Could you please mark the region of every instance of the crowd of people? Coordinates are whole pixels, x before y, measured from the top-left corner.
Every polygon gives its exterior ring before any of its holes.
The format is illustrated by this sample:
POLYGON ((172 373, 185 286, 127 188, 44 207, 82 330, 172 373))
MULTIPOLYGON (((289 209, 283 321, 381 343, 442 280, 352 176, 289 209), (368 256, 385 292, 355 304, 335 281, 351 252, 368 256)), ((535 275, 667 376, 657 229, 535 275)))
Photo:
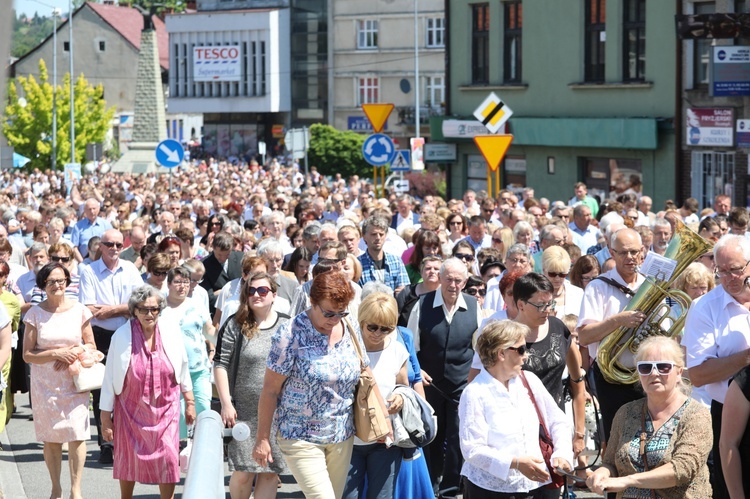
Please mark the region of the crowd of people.
MULTIPOLYGON (((228 444, 231 498, 275 498, 280 474, 290 471, 307 498, 559 498, 561 480, 625 498, 739 498, 745 496, 750 446, 744 432, 750 415, 750 240, 748 211, 721 194, 703 211, 692 197, 679 207, 670 201, 658 212, 638 181, 604 199, 590 196, 585 184, 577 182, 566 199, 537 198, 532 187, 502 191, 495 197, 468 189, 461 199, 377 193, 362 178, 328 178, 278 163, 238 165, 208 160, 177 169, 175 176, 93 173, 67 186, 61 173, 5 171, 0 177, 0 355, 3 391, 0 432, 14 410, 14 393, 30 391, 37 440, 43 443, 53 498, 61 497, 61 459, 69 452, 72 498, 80 498, 90 429, 89 402, 92 397, 101 464, 111 464, 123 498, 132 496, 136 483, 159 484, 161 497, 172 497, 180 479, 179 452, 199 413, 214 408, 228 427, 245 422, 251 438, 228 444), (647 278, 640 271, 646 257, 681 258, 668 248, 690 229, 709 242, 681 274, 663 280, 692 300, 681 331, 640 336, 653 317, 628 306, 647 278), (355 437, 354 392, 363 373, 375 378, 376 405, 388 417, 388 435, 373 442, 355 437), (614 378, 597 360, 608 337, 627 329, 638 330, 639 342, 621 358, 633 376, 629 382, 614 378), (77 364, 91 352, 101 352, 105 366, 101 389, 81 390, 77 364), (602 460, 591 463, 592 434, 586 420, 587 405, 602 412, 597 438, 602 460), (423 437, 399 437, 416 415, 435 412, 419 424, 423 437)), ((676 308, 671 297, 656 302, 676 308)))

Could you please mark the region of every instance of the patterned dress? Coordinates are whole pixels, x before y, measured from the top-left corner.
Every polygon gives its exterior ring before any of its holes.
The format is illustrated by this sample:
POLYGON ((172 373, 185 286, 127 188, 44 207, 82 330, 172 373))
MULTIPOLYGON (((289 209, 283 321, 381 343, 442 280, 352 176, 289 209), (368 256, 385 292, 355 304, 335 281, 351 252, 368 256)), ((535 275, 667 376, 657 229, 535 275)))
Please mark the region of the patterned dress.
POLYGON ((175 377, 174 369, 164 350, 158 325, 155 334, 153 351, 149 351, 140 323, 132 319, 132 346, 130 363, 124 380, 122 392, 115 398, 114 417, 114 460, 113 475, 115 479, 150 484, 180 482, 179 457, 180 387, 175 377))
MULTIPOLYGON (((67 369, 60 371, 54 370, 55 362, 50 362, 43 364, 31 364, 31 394, 36 435, 38 441, 59 443, 88 440, 90 436, 89 423, 89 392, 77 393, 72 376, 67 369)), ((25 316, 23 322, 37 329, 37 349, 46 350, 82 345, 82 325, 90 321, 92 315, 86 306, 76 303, 68 311, 51 313, 38 306, 31 307, 25 316)))

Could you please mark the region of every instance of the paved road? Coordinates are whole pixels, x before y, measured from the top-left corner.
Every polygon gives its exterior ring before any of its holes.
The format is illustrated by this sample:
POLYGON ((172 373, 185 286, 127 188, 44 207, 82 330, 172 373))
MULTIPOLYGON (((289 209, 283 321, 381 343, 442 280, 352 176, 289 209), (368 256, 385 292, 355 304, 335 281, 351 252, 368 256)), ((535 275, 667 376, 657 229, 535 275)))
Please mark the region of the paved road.
MULTIPOLYGON (((33 422, 28 420, 30 412, 27 395, 16 395, 16 404, 18 409, 5 431, 0 436, 0 443, 3 449, 0 453, 0 499, 33 499, 49 497, 50 483, 43 457, 42 444, 36 443, 33 422)), ((83 476, 83 497, 105 499, 119 497, 118 482, 113 479, 111 466, 103 466, 97 462, 99 451, 96 442, 96 429, 92 415, 91 422, 92 438, 87 445, 87 461, 83 476)), ((282 486, 277 496, 280 499, 304 498, 291 475, 284 475, 282 479, 282 486)), ((135 498, 158 498, 158 486, 137 484, 135 491, 135 498)), ((63 490, 68 491, 69 485, 67 465, 64 461, 62 474, 63 490)), ((590 493, 576 492, 576 499, 601 497, 590 493)), ((228 487, 229 472, 225 471, 225 484, 226 498, 229 498, 228 487)), ((183 481, 176 487, 176 497, 181 497, 183 481)))

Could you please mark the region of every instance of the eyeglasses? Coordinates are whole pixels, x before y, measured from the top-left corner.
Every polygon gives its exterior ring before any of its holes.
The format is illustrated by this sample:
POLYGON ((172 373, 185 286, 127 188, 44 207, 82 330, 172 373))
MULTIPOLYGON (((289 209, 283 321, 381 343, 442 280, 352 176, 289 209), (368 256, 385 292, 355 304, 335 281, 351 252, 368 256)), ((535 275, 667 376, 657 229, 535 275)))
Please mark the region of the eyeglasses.
POLYGON ((554 272, 547 272, 547 274, 549 277, 556 278, 567 278, 569 274, 568 273, 554 272))
POLYGON ((524 301, 528 304, 536 308, 539 312, 544 313, 550 310, 554 310, 556 306, 556 302, 557 301, 553 300, 547 303, 536 304, 529 301, 524 301))
POLYGON ((463 225, 463 222, 459 221, 452 221, 454 222, 450 222, 449 225, 454 226, 459 226, 463 225))
POLYGON ((335 312, 324 310, 320 305, 316 305, 320 310, 325 318, 329 319, 335 317, 339 318, 343 318, 349 315, 349 311, 339 312, 335 312))
POLYGON ((715 274, 720 278, 731 276, 736 278, 742 275, 750 262, 749 260, 742 268, 738 269, 722 270, 716 269, 715 274))
POLYGON ((492 238, 492 242, 495 243, 499 244, 503 244, 503 240, 499 238, 492 238))
POLYGON ((202 283, 203 282, 203 278, 199 279, 191 279, 191 284, 195 284, 198 285, 202 283))
POLYGON ((512 350, 517 352, 519 356, 524 356, 527 352, 527 347, 526 345, 522 345, 518 347, 507 347, 506 351, 507 350, 512 350))
POLYGON ((259 287, 249 287, 247 288, 248 296, 253 296, 257 293, 259 297, 265 297, 272 291, 270 287, 265 286, 261 286, 259 287))
POLYGON ((374 324, 366 324, 366 327, 368 331, 374 333, 379 331, 383 334, 390 334, 395 328, 396 327, 390 326, 381 326, 374 324))
POLYGON ((509 258, 507 262, 520 265, 524 265, 528 264, 528 260, 524 259, 519 259, 509 258))
POLYGON ((222 222, 212 222, 208 225, 213 226, 221 226, 223 225, 222 222))
POLYGON ((138 311, 145 315, 159 315, 159 314, 161 310, 159 307, 135 307, 137 311, 138 311))
POLYGON ((50 259, 54 262, 58 262, 67 263, 71 261, 72 257, 51 256, 50 256, 50 259))
POLYGON ((124 245, 123 243, 119 242, 105 241, 101 241, 101 244, 109 248, 121 249, 124 245))
POLYGON ((457 258, 463 261, 472 261, 474 260, 474 256, 470 254, 463 254, 457 253, 456 255, 455 253, 455 258, 457 258))
POLYGON ((483 209, 483 212, 486 213, 492 213, 495 211, 492 209, 483 209))
POLYGON ((610 252, 616 255, 626 256, 631 257, 635 257, 641 254, 641 250, 620 250, 610 249, 610 252))
POLYGON ((181 286, 190 285, 190 281, 176 281, 176 280, 171 283, 176 286, 181 286))
POLYGON ((472 287, 464 290, 464 292, 472 296, 474 296, 478 295, 483 297, 486 296, 486 289, 484 288, 476 288, 472 287))
POLYGON ((159 271, 155 270, 151 272, 151 276, 162 277, 166 276, 168 272, 167 270, 163 271, 159 271))
POLYGON ((67 285, 67 279, 49 279, 46 281, 46 285, 48 286, 52 285, 55 286, 67 285))
POLYGON ((658 375, 666 375, 670 373, 675 364, 673 361, 641 361, 637 363, 637 370, 641 376, 647 376, 653 373, 654 369, 656 369, 658 375))

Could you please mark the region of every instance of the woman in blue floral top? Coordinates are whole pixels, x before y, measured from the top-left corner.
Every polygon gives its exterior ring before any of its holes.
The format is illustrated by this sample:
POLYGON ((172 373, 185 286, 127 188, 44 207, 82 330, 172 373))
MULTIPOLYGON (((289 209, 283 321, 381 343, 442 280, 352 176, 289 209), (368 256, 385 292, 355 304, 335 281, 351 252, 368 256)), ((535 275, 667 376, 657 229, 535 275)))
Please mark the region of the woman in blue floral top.
MULTIPOLYGON (((310 292, 311 308, 303 312, 279 329, 273 338, 259 404, 258 427, 253 457, 262 466, 271 461, 270 434, 274 410, 279 431, 278 443, 289 467, 306 497, 325 498, 340 498, 343 493, 352 452, 354 429, 353 411, 354 391, 360 375, 360 362, 352 342, 351 334, 356 334, 361 346, 362 338, 358 327, 344 320, 347 314, 346 309, 355 294, 343 272, 328 272, 315 277, 310 292)), ((385 414, 387 410, 381 396, 377 390, 385 414)))

